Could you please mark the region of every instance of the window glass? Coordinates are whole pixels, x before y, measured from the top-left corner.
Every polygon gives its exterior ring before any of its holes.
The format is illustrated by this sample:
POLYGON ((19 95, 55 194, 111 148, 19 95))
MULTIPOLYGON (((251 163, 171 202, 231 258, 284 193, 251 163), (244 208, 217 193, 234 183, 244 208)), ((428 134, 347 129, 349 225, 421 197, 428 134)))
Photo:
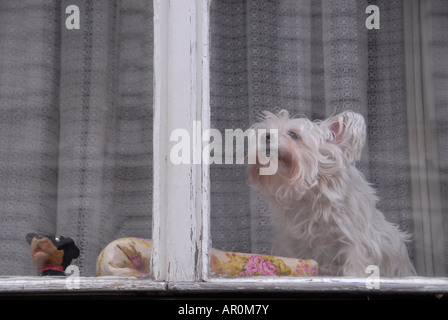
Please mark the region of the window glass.
MULTIPOLYGON (((61 250, 58 244, 71 237, 81 253, 71 261, 81 276, 96 276, 96 259, 102 250, 113 240, 124 237, 151 238, 152 180, 152 88, 153 12, 152 1, 31 1, 0 1, 0 200, 1 237, 0 250, 0 275, 35 275, 39 273, 32 260, 26 236, 45 241, 36 247, 36 254, 49 253, 52 245, 61 250), (49 235, 60 235, 57 240, 49 235)), ((122 252, 130 259, 135 252, 131 248, 122 252)), ((60 257, 54 257, 53 265, 60 263, 60 257)))
MULTIPOLYGON (((423 276, 446 276, 447 233, 446 168, 446 78, 443 61, 446 57, 445 35, 448 7, 444 1, 428 1, 416 10, 427 18, 413 26, 425 29, 430 38, 429 54, 417 57, 423 65, 422 71, 409 64, 408 39, 404 24, 407 12, 403 0, 377 1, 372 7, 365 1, 211 1, 211 46, 210 74, 211 82, 211 124, 222 136, 222 152, 211 165, 211 208, 212 272, 216 275, 306 275, 299 259, 314 260, 319 266, 319 275, 350 275, 366 277, 375 271, 384 276, 401 276, 417 274, 423 276), (278 129, 278 171, 260 188, 252 183, 248 157, 238 164, 237 139, 226 135, 226 131, 246 130, 262 120, 264 109, 276 115, 281 109, 289 110, 289 117, 321 121, 333 117, 333 122, 314 125, 305 130, 300 121, 294 124, 273 117, 263 129, 278 129), (434 104, 421 103, 421 96, 413 95, 415 79, 432 79, 433 86, 421 85, 422 95, 434 97, 434 104), (355 118, 336 116, 348 111, 356 112, 355 118), (279 257, 284 257, 290 272, 285 272, 279 257), (415 137, 423 140, 417 149, 415 137), (233 150, 223 148, 226 144, 234 145, 233 150), (408 242, 402 239, 404 234, 410 235, 408 242)), ((248 140, 239 140, 248 154, 248 140)))

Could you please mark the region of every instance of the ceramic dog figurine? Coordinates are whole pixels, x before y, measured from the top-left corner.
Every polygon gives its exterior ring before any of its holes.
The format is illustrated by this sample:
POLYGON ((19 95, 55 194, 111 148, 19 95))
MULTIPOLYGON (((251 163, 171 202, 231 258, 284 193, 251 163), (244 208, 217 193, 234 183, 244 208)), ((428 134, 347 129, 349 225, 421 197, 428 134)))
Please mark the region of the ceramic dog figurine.
POLYGON ((37 268, 39 276, 65 276, 65 269, 71 264, 72 260, 77 258, 80 253, 79 249, 71 238, 69 238, 57 235, 45 235, 33 233, 28 233, 26 236, 26 240, 30 246, 31 253, 33 264, 37 268))

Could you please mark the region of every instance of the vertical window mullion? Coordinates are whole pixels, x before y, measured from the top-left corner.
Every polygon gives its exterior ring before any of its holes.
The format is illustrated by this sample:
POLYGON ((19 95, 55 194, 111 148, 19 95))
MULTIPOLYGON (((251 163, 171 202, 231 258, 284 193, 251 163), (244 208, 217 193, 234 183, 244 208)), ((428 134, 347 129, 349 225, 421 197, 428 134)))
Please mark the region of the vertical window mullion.
MULTIPOLYGON (((203 132, 211 127, 210 84, 210 72, 209 65, 210 57, 209 53, 210 47, 210 0, 199 0, 197 7, 197 46, 198 54, 196 58, 197 62, 197 78, 200 82, 198 86, 198 96, 200 99, 198 107, 201 111, 202 131, 203 132)), ((201 164, 200 179, 200 189, 197 190, 201 198, 199 211, 201 215, 198 226, 198 230, 201 230, 199 236, 200 241, 199 244, 200 253, 198 261, 198 279, 203 280, 207 280, 209 271, 209 252, 211 243, 210 230, 210 167, 206 163, 205 165, 202 158, 201 164)), ((209 142, 203 141, 203 145, 209 142)))
POLYGON ((198 280, 200 271, 201 243, 203 229, 202 224, 202 165, 196 161, 195 154, 202 155, 201 150, 197 150, 195 136, 201 138, 201 126, 203 97, 202 80, 202 51, 200 27, 203 2, 194 0, 178 1, 154 0, 154 13, 155 37, 154 44, 155 93, 154 102, 154 151, 158 153, 154 158, 154 222, 152 262, 153 277, 158 281, 177 282, 189 282, 198 280), (172 162, 171 155, 171 148, 180 142, 189 148, 189 161, 178 164, 172 162), (171 133, 180 128, 185 135, 172 137, 174 141, 170 141, 171 133))

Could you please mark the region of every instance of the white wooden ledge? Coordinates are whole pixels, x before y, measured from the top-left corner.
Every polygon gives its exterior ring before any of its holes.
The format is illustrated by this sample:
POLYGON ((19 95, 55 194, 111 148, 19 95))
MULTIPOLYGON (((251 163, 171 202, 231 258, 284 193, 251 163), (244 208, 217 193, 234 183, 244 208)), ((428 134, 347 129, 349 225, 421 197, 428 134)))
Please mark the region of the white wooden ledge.
POLYGON ((115 277, 80 277, 79 288, 73 289, 67 288, 66 278, 52 277, 0 277, 0 295, 12 293, 33 294, 45 293, 49 294, 62 292, 67 294, 86 293, 142 293, 158 295, 168 295, 174 293, 180 294, 223 293, 247 294, 256 293, 298 293, 302 294, 313 293, 342 294, 346 293, 397 294, 420 294, 448 295, 448 278, 427 278, 423 277, 392 279, 379 279, 379 289, 367 289, 366 284, 366 279, 359 278, 311 277, 297 278, 285 277, 273 278, 269 277, 263 278, 258 277, 237 279, 225 278, 214 278, 207 281, 189 282, 158 282, 151 279, 115 277))
POLYGON ((103 292, 107 293, 112 292, 138 292, 142 291, 150 293, 163 292, 167 290, 167 285, 163 282, 158 282, 151 279, 114 277, 80 277, 77 288, 67 287, 67 278, 61 277, 31 277, 18 276, 14 277, 0 277, 0 294, 17 293, 25 293, 29 294, 38 293, 44 293, 51 294, 57 292, 73 293, 80 292, 88 293, 103 292))

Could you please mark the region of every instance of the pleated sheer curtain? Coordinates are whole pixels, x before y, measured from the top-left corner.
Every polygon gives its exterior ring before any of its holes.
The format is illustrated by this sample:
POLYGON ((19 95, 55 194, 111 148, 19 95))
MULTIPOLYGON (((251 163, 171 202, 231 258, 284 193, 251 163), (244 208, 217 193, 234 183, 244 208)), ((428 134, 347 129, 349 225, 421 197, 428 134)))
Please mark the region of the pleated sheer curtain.
POLYGON ((152 182, 152 99, 153 5, 151 0, 111 0, 80 1, 26 0, 20 1, 0 0, 0 255, 0 275, 33 275, 37 273, 32 265, 29 248, 24 236, 30 232, 58 234, 73 238, 81 249, 81 256, 72 263, 79 266, 81 275, 90 276, 95 275, 95 260, 102 248, 115 238, 126 236, 151 238, 152 182), (67 29, 65 8, 74 4, 80 8, 80 29, 67 29))
MULTIPOLYGON (((220 129, 249 128, 262 110, 288 109, 293 116, 304 115, 313 119, 325 118, 336 112, 349 109, 364 114, 368 129, 368 139, 358 166, 376 189, 380 200, 379 207, 389 221, 399 224, 402 230, 414 233, 413 222, 406 94, 406 76, 404 47, 403 2, 399 0, 356 1, 352 0, 275 0, 214 0, 211 5, 211 104, 212 126, 220 129), (380 7, 380 29, 369 30, 366 26, 366 7, 372 4, 380 7)), ((211 169, 212 187, 211 231, 213 247, 234 251, 270 253, 270 237, 269 210, 260 195, 248 186, 247 167, 240 165, 213 165, 211 169)), ((446 128, 446 92, 447 80, 444 72, 437 90, 440 95, 439 104, 440 157, 445 165, 445 177, 442 181, 446 200, 446 128)), ((433 20, 434 28, 440 39, 446 39, 445 28, 447 21, 447 2, 435 1, 439 7, 431 12, 439 21, 433 20)), ((446 62, 446 42, 439 42, 436 59, 446 62)), ((408 244, 410 256, 414 259, 414 242, 408 244)), ((446 230, 447 207, 445 199, 444 220, 446 230)), ((443 71, 437 68, 437 75, 443 71)))
POLYGON ((434 155, 439 163, 440 187, 442 220, 440 223, 443 229, 443 236, 440 236, 438 240, 444 244, 444 251, 439 254, 445 257, 445 277, 448 272, 448 34, 446 31, 448 28, 448 2, 441 0, 431 0, 429 5, 427 14, 431 17, 430 32, 431 32, 430 45, 432 49, 432 56, 428 57, 433 61, 431 73, 433 80, 433 87, 431 90, 434 96, 434 101, 436 116, 434 126, 437 131, 437 139, 438 153, 434 155))
MULTIPOLYGON (((151 0, 19 0, 0 0, 0 275, 35 275, 25 237, 28 232, 55 233, 74 238, 81 250, 81 255, 75 262, 83 276, 94 276, 96 255, 112 240, 124 236, 151 238, 152 176, 153 5, 151 0), (76 4, 80 9, 81 29, 67 30, 65 7, 76 4)), ((403 29, 403 0, 277 0, 212 0, 210 15, 211 50, 210 73, 212 127, 220 130, 250 127, 262 110, 289 109, 292 115, 304 115, 313 119, 324 118, 335 112, 351 109, 364 114, 368 127, 368 139, 359 167, 378 191, 380 208, 389 220, 399 224, 404 231, 414 232, 406 94, 406 78, 403 29), (381 9, 380 30, 367 30, 365 8, 373 3, 381 9)), ((267 204, 247 185, 247 171, 244 165, 213 165, 211 169, 211 226, 212 246, 219 249, 248 252, 269 253, 271 232, 267 204)), ((447 105, 448 80, 447 45, 448 1, 429 0, 431 4, 433 59, 437 66, 433 71, 439 166, 438 177, 441 189, 443 231, 448 230, 448 188, 447 105)), ((408 248, 412 258, 416 249, 411 241, 408 248)), ((448 244, 438 255, 448 255, 448 244)), ((448 243, 448 231, 439 240, 448 243)))

